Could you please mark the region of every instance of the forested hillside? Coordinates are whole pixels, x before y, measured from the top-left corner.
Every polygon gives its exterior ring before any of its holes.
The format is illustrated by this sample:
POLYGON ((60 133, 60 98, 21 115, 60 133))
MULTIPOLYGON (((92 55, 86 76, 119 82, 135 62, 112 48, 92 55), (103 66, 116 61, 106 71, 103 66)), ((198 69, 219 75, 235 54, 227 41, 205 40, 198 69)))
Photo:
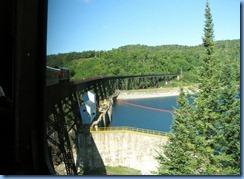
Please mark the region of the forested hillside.
MULTIPOLYGON (((47 66, 64 66, 69 68, 72 75, 72 79, 77 79, 98 76, 112 76, 129 75, 152 74, 167 74, 182 73, 185 81, 191 82, 195 82, 194 76, 196 73, 196 69, 201 65, 204 54, 204 49, 202 45, 196 46, 166 45, 158 46, 134 45, 129 45, 106 51, 94 51, 74 52, 47 56, 47 66)), ((233 67, 236 68, 237 77, 240 77, 240 40, 225 40, 215 42, 215 58, 221 59, 224 62, 230 59, 233 63, 233 67)))

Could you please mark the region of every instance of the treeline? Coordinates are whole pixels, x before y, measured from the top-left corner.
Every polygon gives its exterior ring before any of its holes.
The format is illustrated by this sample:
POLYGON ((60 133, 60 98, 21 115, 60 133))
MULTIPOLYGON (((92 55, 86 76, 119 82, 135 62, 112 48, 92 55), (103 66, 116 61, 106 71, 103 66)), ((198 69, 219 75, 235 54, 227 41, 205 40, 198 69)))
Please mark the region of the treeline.
MULTIPOLYGON (((129 45, 106 51, 91 51, 75 52, 52 55, 47 55, 47 66, 64 66, 70 69, 73 79, 87 78, 97 76, 111 76, 130 75, 153 74, 172 74, 179 73, 183 74, 185 80, 189 82, 195 82, 195 76, 197 68, 201 65, 204 54, 204 49, 202 45, 196 46, 168 45, 157 46, 135 45, 129 45)), ((230 59, 236 69, 237 75, 240 75, 240 40, 225 40, 215 42, 215 57, 224 61, 230 59)))

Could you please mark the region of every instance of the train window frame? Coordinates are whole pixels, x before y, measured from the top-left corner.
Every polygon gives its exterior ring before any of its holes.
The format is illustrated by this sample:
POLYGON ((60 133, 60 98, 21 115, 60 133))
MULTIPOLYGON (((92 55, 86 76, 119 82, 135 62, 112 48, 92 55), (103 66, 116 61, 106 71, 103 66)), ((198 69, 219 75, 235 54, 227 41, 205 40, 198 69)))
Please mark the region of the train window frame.
POLYGON ((12 0, 14 5, 13 10, 13 44, 11 48, 13 57, 13 95, 14 105, 15 139, 14 137, 15 145, 15 161, 14 159, 15 169, 14 174, 19 175, 54 174, 50 167, 50 162, 48 159, 47 145, 45 129, 46 116, 45 103, 45 95, 46 53, 47 29, 47 0, 26 0, 20 1, 16 0, 12 0))

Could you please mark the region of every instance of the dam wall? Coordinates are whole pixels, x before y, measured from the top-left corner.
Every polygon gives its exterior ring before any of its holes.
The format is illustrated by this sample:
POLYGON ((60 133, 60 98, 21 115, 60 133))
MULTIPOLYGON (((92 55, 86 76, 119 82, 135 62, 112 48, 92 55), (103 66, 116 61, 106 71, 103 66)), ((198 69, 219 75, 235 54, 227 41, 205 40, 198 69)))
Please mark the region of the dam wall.
POLYGON ((147 175, 154 174, 151 172, 157 172, 158 162, 155 158, 158 155, 157 152, 162 150, 162 146, 166 143, 167 137, 156 135, 141 133, 142 132, 120 130, 122 131, 93 131, 90 133, 84 134, 81 138, 83 144, 80 149, 82 153, 80 156, 82 155, 87 167, 91 169, 100 168, 106 166, 125 166, 136 169, 141 171, 142 174, 147 175))

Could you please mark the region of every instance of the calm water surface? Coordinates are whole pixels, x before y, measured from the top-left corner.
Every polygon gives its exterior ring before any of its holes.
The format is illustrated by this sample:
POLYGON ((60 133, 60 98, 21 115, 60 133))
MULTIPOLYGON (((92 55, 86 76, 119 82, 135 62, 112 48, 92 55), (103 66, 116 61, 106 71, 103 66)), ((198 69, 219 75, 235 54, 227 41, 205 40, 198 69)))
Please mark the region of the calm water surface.
MULTIPOLYGON (((172 114, 168 112, 158 111, 130 105, 122 103, 118 101, 117 100, 114 104, 112 120, 111 126, 127 126, 161 131, 168 132, 170 131, 170 127, 172 124, 172 114)), ((173 108, 177 106, 177 96, 174 96, 170 97, 151 98, 145 99, 147 98, 141 99, 124 99, 123 101, 133 104, 154 108, 166 110, 173 110, 173 108)))

